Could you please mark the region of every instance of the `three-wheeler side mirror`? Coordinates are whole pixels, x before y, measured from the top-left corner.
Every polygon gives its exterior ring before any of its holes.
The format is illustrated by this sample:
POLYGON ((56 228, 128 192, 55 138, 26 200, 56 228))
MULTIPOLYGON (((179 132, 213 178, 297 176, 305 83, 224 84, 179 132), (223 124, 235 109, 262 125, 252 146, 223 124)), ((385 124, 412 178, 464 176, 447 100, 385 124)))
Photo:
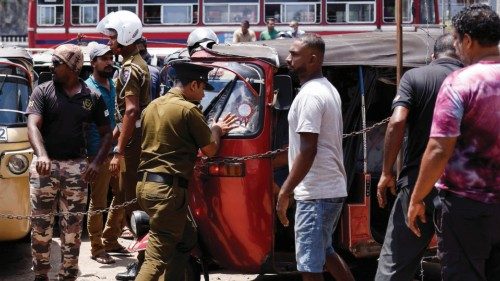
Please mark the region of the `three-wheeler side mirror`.
POLYGON ((289 75, 275 75, 274 78, 274 92, 273 107, 277 110, 287 110, 290 108, 293 98, 293 91, 292 80, 289 75))

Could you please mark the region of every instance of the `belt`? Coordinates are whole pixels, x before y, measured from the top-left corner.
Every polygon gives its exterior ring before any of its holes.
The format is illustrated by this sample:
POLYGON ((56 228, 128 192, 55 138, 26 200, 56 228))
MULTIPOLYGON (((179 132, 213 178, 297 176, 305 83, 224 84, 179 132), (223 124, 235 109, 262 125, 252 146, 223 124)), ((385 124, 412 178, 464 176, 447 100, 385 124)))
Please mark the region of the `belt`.
POLYGON ((144 173, 147 173, 145 180, 145 181, 152 182, 162 183, 183 188, 188 188, 188 180, 178 176, 173 176, 169 174, 161 173, 142 172, 138 174, 139 176, 139 181, 143 181, 144 173))

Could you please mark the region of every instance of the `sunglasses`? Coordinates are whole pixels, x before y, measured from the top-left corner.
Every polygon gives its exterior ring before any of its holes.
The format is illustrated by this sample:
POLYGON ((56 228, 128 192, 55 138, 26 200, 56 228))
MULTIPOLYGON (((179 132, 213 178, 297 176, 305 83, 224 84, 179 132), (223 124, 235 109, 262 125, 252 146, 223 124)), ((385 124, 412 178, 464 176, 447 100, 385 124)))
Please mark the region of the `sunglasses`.
POLYGON ((52 62, 52 67, 55 68, 58 66, 63 64, 63 62, 57 59, 53 59, 52 62))

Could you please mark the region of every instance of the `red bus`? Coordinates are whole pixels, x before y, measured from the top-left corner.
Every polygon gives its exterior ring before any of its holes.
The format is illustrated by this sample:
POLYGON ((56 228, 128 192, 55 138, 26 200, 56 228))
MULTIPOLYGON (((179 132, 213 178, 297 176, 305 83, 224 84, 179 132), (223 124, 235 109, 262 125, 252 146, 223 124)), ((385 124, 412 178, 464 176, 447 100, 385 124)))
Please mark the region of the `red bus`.
MULTIPOLYGON (((43 48, 52 47, 62 43, 75 40, 104 41, 103 37, 96 33, 96 24, 108 13, 119 10, 129 10, 137 14, 144 23, 144 35, 152 47, 174 47, 185 43, 189 33, 196 27, 207 26, 216 32, 221 42, 230 42, 234 31, 243 19, 249 20, 252 29, 258 33, 265 29, 265 20, 271 17, 276 19, 276 30, 281 31, 289 30, 288 23, 293 20, 298 20, 303 31, 325 34, 395 30, 395 0, 65 0, 29 0, 28 23, 28 39, 30 48, 43 48), (85 35, 82 39, 79 34, 85 35)), ((405 27, 413 29, 419 26, 435 26, 439 23, 438 0, 403 0, 403 22, 405 27)))

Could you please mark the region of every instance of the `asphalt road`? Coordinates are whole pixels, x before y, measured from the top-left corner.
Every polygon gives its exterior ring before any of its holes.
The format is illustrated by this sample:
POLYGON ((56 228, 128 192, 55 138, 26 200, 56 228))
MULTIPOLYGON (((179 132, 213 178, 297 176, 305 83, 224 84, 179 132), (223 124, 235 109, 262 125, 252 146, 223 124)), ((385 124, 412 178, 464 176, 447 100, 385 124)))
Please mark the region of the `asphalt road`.
MULTIPOLYGON (((0 243, 0 281, 25 281, 34 279, 34 275, 31 269, 31 253, 29 241, 4 242, 0 243)), ((120 272, 124 271, 127 264, 135 260, 135 254, 112 254, 117 263, 107 265, 99 264, 90 258, 90 243, 86 237, 83 237, 80 253, 79 264, 80 271, 78 280, 86 281, 109 280, 115 280, 115 275, 120 272)), ((279 276, 275 275, 270 275, 260 276, 256 274, 240 274, 224 270, 219 270, 210 273, 210 280, 221 281, 244 281, 253 280, 268 281, 301 280, 297 274, 287 274, 279 276)), ((54 238, 51 247, 51 261, 52 269, 49 274, 50 280, 54 280, 59 267, 60 255, 60 238, 54 238)), ((132 240, 119 239, 123 245, 128 245, 132 240)))
MULTIPOLYGON (((34 279, 34 275, 31 269, 31 253, 29 241, 26 239, 22 241, 12 242, 0 242, 0 281, 26 281, 34 279)), ((90 243, 86 237, 83 237, 80 254, 79 265, 80 271, 78 280, 85 281, 114 280, 117 273, 125 271, 126 265, 135 260, 135 254, 112 254, 117 263, 109 265, 100 264, 90 258, 90 243)), ((210 271, 210 281, 247 281, 251 280, 260 281, 301 281, 300 274, 294 273, 274 275, 241 274, 222 269, 210 271)), ((353 262, 351 269, 357 281, 364 281, 373 280, 374 273, 376 266, 376 259, 353 262)), ((50 279, 54 281, 59 267, 60 257, 59 239, 55 238, 52 243, 51 252, 51 261, 52 269, 49 274, 50 279)), ((122 245, 128 246, 131 240, 119 239, 122 245)), ((440 280, 427 278, 424 280, 440 280)))
MULTIPOLYGON (((31 269, 31 253, 29 241, 26 239, 21 241, 0 243, 0 281, 25 281, 34 279, 34 275, 31 269)), ((80 253, 79 264, 80 271, 78 280, 87 281, 110 280, 115 280, 115 275, 120 272, 124 271, 127 264, 135 260, 135 254, 112 254, 117 263, 109 265, 100 264, 90 258, 90 243, 86 237, 83 237, 80 253)), ((222 269, 210 272, 210 281, 247 281, 251 280, 260 281, 301 281, 300 274, 294 273, 275 275, 241 274, 222 269)), ((50 280, 54 280, 59 267, 60 255, 60 242, 59 238, 54 238, 51 247, 51 261, 52 269, 49 274, 50 280)), ((120 242, 127 247, 131 240, 120 239, 120 242)), ((357 273, 368 269, 357 268, 357 273)), ((363 278, 357 280, 372 280, 372 278, 363 278)), ((369 270, 373 272, 373 264, 369 270)))

